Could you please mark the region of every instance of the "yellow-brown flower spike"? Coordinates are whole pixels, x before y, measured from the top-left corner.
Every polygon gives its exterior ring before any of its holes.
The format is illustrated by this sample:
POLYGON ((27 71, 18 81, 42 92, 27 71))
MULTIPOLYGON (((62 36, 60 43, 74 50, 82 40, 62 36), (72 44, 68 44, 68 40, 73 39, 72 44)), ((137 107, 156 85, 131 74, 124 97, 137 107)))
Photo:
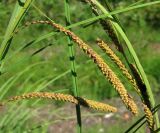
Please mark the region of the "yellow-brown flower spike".
POLYGON ((103 74, 110 82, 117 91, 119 94, 122 100, 126 106, 133 114, 137 114, 138 112, 137 107, 133 100, 128 94, 124 86, 121 82, 119 78, 116 75, 104 61, 93 49, 77 36, 72 32, 71 31, 66 29, 62 26, 54 22, 46 21, 35 21, 30 23, 30 24, 34 24, 38 23, 43 24, 48 24, 52 26, 60 31, 64 33, 72 39, 91 59, 96 63, 103 74))
POLYGON ((122 69, 122 72, 128 79, 132 84, 133 85, 135 90, 136 90, 139 95, 140 93, 140 91, 138 86, 137 85, 136 81, 135 80, 131 75, 126 67, 120 59, 105 42, 99 39, 97 39, 97 43, 100 48, 108 55, 111 59, 120 69, 121 71, 122 69))
POLYGON ((88 100, 84 98, 77 97, 76 99, 77 99, 80 104, 81 105, 95 109, 101 111, 106 111, 107 110, 111 112, 117 112, 117 108, 111 106, 103 103, 91 100, 88 100))
POLYGON ((98 102, 91 100, 86 99, 78 97, 77 98, 71 95, 58 93, 41 92, 40 92, 34 92, 30 93, 24 94, 20 96, 15 96, 9 99, 8 102, 13 101, 25 99, 39 98, 46 99, 51 99, 55 100, 62 101, 70 102, 75 104, 79 104, 83 106, 87 107, 101 111, 112 112, 117 112, 117 108, 114 107, 103 103, 98 102))
POLYGON ((153 129, 154 122, 153 117, 151 110, 146 106, 148 105, 143 104, 145 114, 146 118, 148 124, 150 129, 153 129))

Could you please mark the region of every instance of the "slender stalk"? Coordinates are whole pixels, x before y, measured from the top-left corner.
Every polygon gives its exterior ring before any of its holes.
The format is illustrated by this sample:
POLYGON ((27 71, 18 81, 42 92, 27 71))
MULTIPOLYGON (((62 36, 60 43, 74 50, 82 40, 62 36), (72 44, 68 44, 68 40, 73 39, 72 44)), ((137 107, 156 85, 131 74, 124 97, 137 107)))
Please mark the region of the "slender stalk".
MULTIPOLYGON (((135 62, 138 69, 143 79, 146 86, 148 95, 149 95, 149 99, 151 103, 152 107, 156 106, 155 105, 155 102, 153 94, 148 80, 146 75, 140 62, 136 54, 136 53, 133 48, 131 43, 126 35, 122 29, 119 25, 118 23, 114 22, 113 23, 113 24, 118 32, 119 32, 125 42, 128 49, 135 62)), ((101 10, 104 14, 108 14, 108 11, 96 0, 94 0, 94 2, 101 10)), ((159 120, 157 112, 155 115, 156 121, 156 125, 158 129, 159 126, 159 120)), ((110 18, 113 18, 111 17, 113 16, 109 15, 110 18)))
MULTIPOLYGON (((67 37, 68 42, 69 54, 69 55, 71 66, 72 79, 73 83, 73 89, 71 90, 74 96, 77 96, 75 97, 79 96, 78 92, 77 77, 76 69, 75 58, 74 49, 73 44, 70 38, 71 37, 67 37)), ((78 103, 76 106, 77 123, 77 132, 79 133, 83 132, 82 131, 81 124, 82 126, 81 119, 81 113, 80 106, 78 103)), ((66 21, 66 26, 70 25, 71 24, 70 13, 69 6, 69 2, 68 0, 64 0, 65 11, 66 21)))

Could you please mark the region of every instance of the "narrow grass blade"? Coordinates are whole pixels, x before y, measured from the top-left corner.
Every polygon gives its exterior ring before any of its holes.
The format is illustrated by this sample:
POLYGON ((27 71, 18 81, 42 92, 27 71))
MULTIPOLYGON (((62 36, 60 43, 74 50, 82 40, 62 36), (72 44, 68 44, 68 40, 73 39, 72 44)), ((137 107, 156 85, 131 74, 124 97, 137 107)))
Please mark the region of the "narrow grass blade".
POLYGON ((12 40, 13 35, 13 31, 14 32, 16 28, 19 24, 22 19, 27 11, 32 1, 33 0, 23 0, 23 2, 18 0, 15 6, 14 10, 12 14, 12 16, 9 23, 5 34, 4 39, 1 46, 0 53, 0 65, 2 61, 5 57, 8 51, 12 40))

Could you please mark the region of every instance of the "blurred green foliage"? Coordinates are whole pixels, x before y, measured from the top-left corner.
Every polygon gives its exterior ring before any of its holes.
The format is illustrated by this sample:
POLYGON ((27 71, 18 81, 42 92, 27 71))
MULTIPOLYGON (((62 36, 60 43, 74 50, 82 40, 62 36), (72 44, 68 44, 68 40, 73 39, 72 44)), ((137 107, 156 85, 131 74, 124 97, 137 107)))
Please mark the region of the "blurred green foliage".
MULTIPOLYGON (((22 21, 19 28, 19 32, 15 35, 5 62, 3 69, 4 74, 0 75, 0 81, 1 87, 0 92, 4 92, 1 89, 8 89, 8 91, 4 98, 9 96, 18 95, 27 92, 39 91, 58 92, 63 91, 70 94, 69 90, 72 88, 72 80, 71 76, 69 56, 66 37, 63 34, 59 33, 35 44, 30 46, 31 42, 41 36, 53 31, 53 29, 45 25, 33 25, 27 28, 22 28, 25 22, 35 20, 46 20, 32 5, 28 13, 22 21), (47 47, 39 53, 33 54, 45 47, 47 47), (28 44, 28 47, 24 48, 23 47, 28 44), (2 88, 8 82, 9 84, 2 88)), ((117 15, 126 33, 134 46, 140 60, 149 79, 153 91, 157 94, 160 92, 160 24, 160 9, 158 5, 153 8, 149 7, 120 14, 117 15)), ((28 106, 22 104, 17 107, 16 104, 12 104, 9 109, 6 108, 5 112, 1 112, 1 117, 0 125, 3 120, 6 125, 1 125, 1 132, 17 132, 21 133, 25 128, 27 130, 40 124, 43 128, 37 128, 36 132, 48 132, 48 126, 44 125, 48 122, 49 126, 53 124, 49 121, 54 121, 54 118, 50 118, 55 114, 57 118, 65 118, 65 116, 59 116, 59 108, 55 108, 64 103, 54 102, 55 104, 50 103, 52 107, 38 106, 38 100, 34 104, 34 108, 32 100, 29 102, 25 101, 28 106), (48 109, 40 115, 39 108, 48 109), (46 116, 46 121, 40 120, 43 118, 37 118, 42 115, 46 116)), ((117 93, 95 65, 75 44, 74 48, 75 52, 78 85, 80 96, 96 100, 100 100, 117 96, 117 93)), ((95 42, 96 38, 101 38, 107 42, 116 52, 118 56, 123 57, 120 53, 115 50, 110 39, 103 30, 99 23, 95 23, 87 27, 77 27, 72 29, 72 30, 99 53, 120 78, 129 91, 133 91, 133 88, 123 76, 117 67, 100 49, 95 42)), ((48 1, 44 0, 35 0, 34 4, 40 9, 49 17, 56 22, 65 25, 65 17, 63 5, 63 1, 52 0, 48 1)), ((90 18, 94 16, 89 6, 81 2, 73 0, 70 0, 71 20, 74 23, 90 18)), ((0 46, 15 4, 15 0, 0 0, 0 46)), ((111 123, 107 128, 106 123, 100 123, 96 125, 92 125, 91 127, 84 127, 86 133, 109 132, 123 132, 133 121, 128 122, 116 119, 116 124, 111 123)), ((121 8, 126 7, 138 0, 109 0, 114 10, 121 8)), ((47 101, 40 100, 39 104, 42 104, 47 101)), ((140 132, 144 132, 144 128, 138 131, 140 132)), ((48 106, 50 104, 43 104, 48 106)), ((105 0, 101 0, 103 3, 105 0)), ((1 93, 1 95, 6 93, 1 93)))

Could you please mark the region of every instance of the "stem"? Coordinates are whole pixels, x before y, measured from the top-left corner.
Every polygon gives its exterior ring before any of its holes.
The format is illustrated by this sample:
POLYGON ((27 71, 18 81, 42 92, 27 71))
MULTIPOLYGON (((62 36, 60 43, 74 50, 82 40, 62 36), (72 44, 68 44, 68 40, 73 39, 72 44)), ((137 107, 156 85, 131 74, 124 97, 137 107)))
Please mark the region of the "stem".
MULTIPOLYGON (((122 29, 119 25, 119 24, 113 21, 113 24, 118 32, 119 32, 125 42, 128 49, 135 62, 138 69, 143 79, 146 86, 147 92, 148 93, 150 102, 152 107, 156 106, 155 105, 155 102, 153 94, 148 80, 146 75, 140 62, 136 54, 136 53, 133 48, 131 43, 126 35, 122 29)), ((101 10, 104 14, 108 14, 108 11, 96 0, 94 0, 94 2, 101 10)), ((159 126, 159 120, 157 112, 155 115, 156 121, 156 125, 158 129, 159 126)), ((113 18, 111 17, 113 16, 109 15, 110 18, 113 18)))
MULTIPOLYGON (((78 97, 79 94, 78 93, 77 77, 76 69, 75 58, 75 57, 73 44, 70 38, 71 37, 67 37, 68 43, 69 52, 69 56, 71 64, 72 82, 73 80, 73 89, 71 90, 74 96, 77 97, 78 97)), ((82 132, 81 123, 81 113, 80 106, 78 103, 76 106, 77 123, 77 132, 80 133, 82 132)), ((65 9, 66 23, 67 26, 71 24, 70 15, 69 4, 68 0, 64 0, 65 9)))

